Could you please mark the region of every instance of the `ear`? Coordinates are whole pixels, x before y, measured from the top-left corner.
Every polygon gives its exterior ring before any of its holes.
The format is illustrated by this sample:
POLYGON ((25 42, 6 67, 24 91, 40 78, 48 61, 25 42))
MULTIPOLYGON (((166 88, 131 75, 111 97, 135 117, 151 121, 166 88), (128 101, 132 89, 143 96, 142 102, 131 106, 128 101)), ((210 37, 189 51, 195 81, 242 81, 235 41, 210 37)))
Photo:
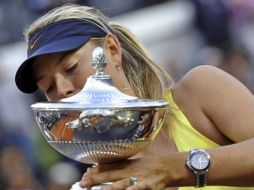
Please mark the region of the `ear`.
POLYGON ((118 66, 122 64, 122 51, 119 40, 118 39, 114 34, 110 33, 106 35, 104 39, 104 43, 103 45, 106 52, 106 53, 108 60, 109 61, 115 64, 115 66, 118 66))

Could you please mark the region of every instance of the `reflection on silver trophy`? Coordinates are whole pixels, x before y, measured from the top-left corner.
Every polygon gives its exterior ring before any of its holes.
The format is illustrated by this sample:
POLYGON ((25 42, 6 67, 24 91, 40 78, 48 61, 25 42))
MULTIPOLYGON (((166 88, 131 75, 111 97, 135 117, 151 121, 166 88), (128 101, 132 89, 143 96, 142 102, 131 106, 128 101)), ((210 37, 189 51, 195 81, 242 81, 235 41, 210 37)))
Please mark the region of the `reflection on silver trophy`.
MULTIPOLYGON (((98 47, 93 51, 92 60, 92 66, 96 71, 95 75, 89 77, 83 89, 77 94, 71 97, 63 99, 57 102, 46 102, 36 103, 31 106, 35 116, 38 125, 43 135, 49 144, 59 152, 64 155, 77 161, 88 164, 103 163, 109 163, 129 158, 141 151, 156 137, 161 127, 168 104, 166 101, 154 100, 146 100, 124 94, 114 87, 110 75, 106 75, 103 71, 107 64, 106 57, 102 48, 98 47)), ((81 190, 77 182, 71 189, 74 190, 81 190)), ((103 184, 89 188, 94 190, 103 184)))

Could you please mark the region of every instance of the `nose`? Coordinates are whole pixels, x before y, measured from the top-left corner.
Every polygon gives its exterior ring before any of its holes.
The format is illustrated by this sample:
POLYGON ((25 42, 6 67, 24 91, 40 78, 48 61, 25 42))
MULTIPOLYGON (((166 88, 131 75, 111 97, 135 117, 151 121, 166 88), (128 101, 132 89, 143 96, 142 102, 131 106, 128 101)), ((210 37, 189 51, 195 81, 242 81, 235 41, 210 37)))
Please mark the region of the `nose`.
POLYGON ((63 74, 57 73, 59 74, 56 74, 55 78, 55 82, 57 91, 57 95, 59 99, 64 98, 70 97, 70 96, 74 95, 76 90, 75 87, 75 86, 72 80, 67 76, 61 75, 63 74))

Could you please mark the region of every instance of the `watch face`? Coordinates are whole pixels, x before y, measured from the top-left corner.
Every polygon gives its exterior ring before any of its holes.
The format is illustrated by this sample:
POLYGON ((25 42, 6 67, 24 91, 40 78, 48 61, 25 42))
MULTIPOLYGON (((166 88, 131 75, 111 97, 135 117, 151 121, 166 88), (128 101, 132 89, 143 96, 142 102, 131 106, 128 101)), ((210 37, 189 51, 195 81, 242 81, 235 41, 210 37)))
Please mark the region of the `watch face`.
POLYGON ((194 169, 199 170, 204 170, 209 166, 210 160, 210 159, 206 153, 202 152, 197 152, 191 156, 190 160, 190 164, 194 169))

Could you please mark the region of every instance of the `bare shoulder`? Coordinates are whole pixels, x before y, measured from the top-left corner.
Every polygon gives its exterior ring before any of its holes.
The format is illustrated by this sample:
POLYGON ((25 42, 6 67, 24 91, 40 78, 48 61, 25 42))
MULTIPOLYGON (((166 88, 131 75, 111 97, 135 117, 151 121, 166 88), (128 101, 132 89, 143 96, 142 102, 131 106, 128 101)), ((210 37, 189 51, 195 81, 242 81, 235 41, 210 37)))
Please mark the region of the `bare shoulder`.
POLYGON ((206 87, 208 83, 211 84, 219 85, 223 84, 222 85, 224 84, 220 82, 238 83, 240 81, 238 81, 233 77, 224 71, 220 69, 213 66, 207 65, 203 65, 195 67, 191 70, 181 79, 180 84, 183 85, 191 86, 195 88, 204 87, 206 87))
POLYGON ((248 96, 252 96, 251 92, 239 81, 235 78, 229 74, 222 70, 213 66, 206 65, 202 65, 196 67, 191 70, 181 79, 177 85, 177 88, 184 91, 188 91, 188 94, 193 96, 192 98, 196 97, 200 100, 204 95, 207 102, 207 98, 222 98, 221 95, 222 95, 226 96, 227 94, 230 96, 239 94, 240 95, 248 96), (229 94, 232 93, 233 91, 233 94, 229 94))
POLYGON ((187 73, 176 85, 175 90, 176 99, 184 106, 188 104, 187 106, 199 109, 209 118, 222 133, 234 141, 245 139, 250 135, 254 136, 254 127, 252 127, 254 120, 254 96, 242 83, 232 76, 225 72, 215 67, 206 65, 202 65, 194 68, 187 73), (239 127, 243 127, 241 133, 238 132, 239 127), (251 129, 251 133, 246 132, 251 129))

